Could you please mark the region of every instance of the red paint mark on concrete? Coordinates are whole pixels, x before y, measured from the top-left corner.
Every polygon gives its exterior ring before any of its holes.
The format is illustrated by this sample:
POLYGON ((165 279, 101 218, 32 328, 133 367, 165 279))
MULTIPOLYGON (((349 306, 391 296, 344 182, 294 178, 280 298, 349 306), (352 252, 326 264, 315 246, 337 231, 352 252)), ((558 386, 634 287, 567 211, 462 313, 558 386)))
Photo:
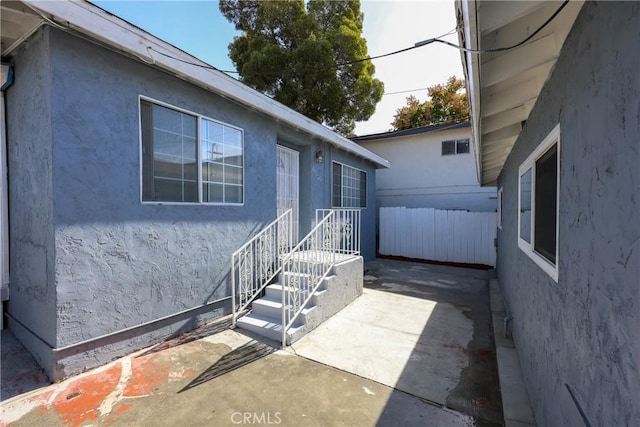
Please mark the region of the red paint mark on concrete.
POLYGON ((133 406, 131 403, 122 403, 122 404, 118 406, 116 410, 109 416, 104 420, 104 424, 109 424, 115 421, 118 417, 119 416, 133 406))
POLYGON ((186 369, 182 374, 182 378, 189 378, 194 376, 196 372, 190 369, 186 369))
POLYGON ((54 408, 62 422, 68 426, 79 426, 84 423, 91 420, 97 420, 99 416, 98 409, 101 403, 114 389, 120 380, 122 368, 119 363, 103 371, 99 372, 79 379, 70 383, 65 390, 61 391, 55 399, 53 403, 54 408))
POLYGON ((161 384, 168 382, 170 370, 168 366, 158 361, 159 356, 153 355, 132 359, 132 376, 124 391, 123 396, 128 397, 138 397, 150 394, 161 384))
POLYGON ((464 354, 466 355, 468 354, 468 350, 458 342, 453 342, 451 343, 443 344, 443 347, 448 348, 456 349, 460 351, 464 354))

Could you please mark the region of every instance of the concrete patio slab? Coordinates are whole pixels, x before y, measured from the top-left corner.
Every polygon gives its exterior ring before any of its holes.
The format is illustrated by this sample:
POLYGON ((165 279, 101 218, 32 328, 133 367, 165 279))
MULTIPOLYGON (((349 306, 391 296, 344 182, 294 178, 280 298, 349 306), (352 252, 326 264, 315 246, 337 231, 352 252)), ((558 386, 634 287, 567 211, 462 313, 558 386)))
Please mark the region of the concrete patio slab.
POLYGON ((490 316, 488 282, 490 272, 451 267, 379 259, 367 264, 364 295, 292 346, 298 355, 326 364, 406 392, 436 404, 452 408, 491 422, 502 423, 502 411, 490 316))
POLYGON ((453 306, 370 289, 366 289, 361 297, 293 346, 298 355, 338 368, 398 389, 440 405, 446 405, 446 399, 450 391, 458 384, 462 370, 468 365, 468 358, 464 351, 466 344, 472 339, 473 327, 472 322, 453 306))

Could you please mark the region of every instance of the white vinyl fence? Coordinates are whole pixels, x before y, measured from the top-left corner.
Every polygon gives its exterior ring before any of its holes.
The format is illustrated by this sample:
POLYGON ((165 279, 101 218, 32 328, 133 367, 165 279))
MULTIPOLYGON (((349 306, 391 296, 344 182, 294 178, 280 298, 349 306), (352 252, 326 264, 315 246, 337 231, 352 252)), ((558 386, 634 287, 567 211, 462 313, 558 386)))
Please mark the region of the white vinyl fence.
POLYGON ((424 208, 386 207, 380 209, 379 222, 380 226, 379 254, 438 261, 489 265, 495 267, 496 253, 494 242, 496 235, 497 217, 495 212, 473 212, 424 208))

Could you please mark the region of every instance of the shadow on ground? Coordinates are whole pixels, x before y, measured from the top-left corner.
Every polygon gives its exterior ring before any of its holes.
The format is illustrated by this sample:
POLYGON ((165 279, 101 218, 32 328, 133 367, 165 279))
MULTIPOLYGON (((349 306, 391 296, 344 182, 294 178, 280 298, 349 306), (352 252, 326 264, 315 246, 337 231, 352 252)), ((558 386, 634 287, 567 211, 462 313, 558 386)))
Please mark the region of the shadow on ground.
POLYGON ((208 381, 212 380, 247 365, 277 351, 277 349, 261 342, 257 341, 251 341, 224 355, 217 361, 200 374, 193 380, 178 392, 179 393, 189 390, 208 381))

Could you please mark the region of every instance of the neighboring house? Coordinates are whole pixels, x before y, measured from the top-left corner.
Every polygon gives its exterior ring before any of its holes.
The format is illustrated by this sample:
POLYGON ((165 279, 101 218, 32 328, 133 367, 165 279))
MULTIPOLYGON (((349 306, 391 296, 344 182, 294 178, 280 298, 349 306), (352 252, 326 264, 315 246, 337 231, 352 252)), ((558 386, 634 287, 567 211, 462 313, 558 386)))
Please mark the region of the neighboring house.
POLYGON ((496 212, 496 188, 480 187, 475 163, 474 148, 470 143, 471 131, 469 121, 464 123, 439 125, 353 137, 352 141, 390 161, 392 168, 376 171, 376 199, 378 207, 432 208, 446 210, 459 210, 496 212))
POLYGON ((4 263, 1 277, 9 279, 9 300, 5 302, 9 328, 33 354, 52 380, 96 366, 230 312, 230 267, 232 253, 288 208, 292 209, 296 230, 301 237, 315 224, 316 209, 336 207, 361 208, 361 252, 366 260, 375 256, 375 169, 390 165, 384 159, 231 78, 178 49, 87 2, 22 2, 2 2, 3 113, 2 167, 8 164, 8 182, 2 181, 3 209, 10 219, 0 235, 8 244, 10 277, 4 263))
POLYGON ((463 25, 458 36, 466 49, 485 50, 513 46, 526 39, 561 7, 567 6, 526 44, 494 53, 462 53, 472 111, 473 137, 482 185, 499 186, 498 277, 512 325, 513 337, 538 425, 640 425, 640 181, 640 2, 465 2, 455 3, 463 25))

